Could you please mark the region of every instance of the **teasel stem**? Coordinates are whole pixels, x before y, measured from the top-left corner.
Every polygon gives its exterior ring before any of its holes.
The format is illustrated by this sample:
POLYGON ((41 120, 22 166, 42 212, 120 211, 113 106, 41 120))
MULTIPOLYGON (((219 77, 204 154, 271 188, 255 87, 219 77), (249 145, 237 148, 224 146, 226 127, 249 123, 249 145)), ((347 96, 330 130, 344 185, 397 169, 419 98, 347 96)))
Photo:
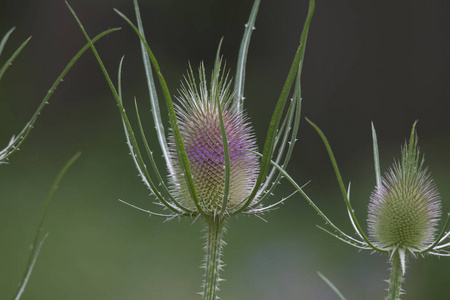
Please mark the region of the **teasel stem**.
POLYGON ((403 270, 402 268, 400 255, 399 251, 395 251, 392 257, 391 262, 391 274, 389 282, 389 287, 387 300, 398 300, 400 299, 401 289, 401 285, 403 281, 403 270))
POLYGON ((222 238, 224 231, 225 223, 225 219, 216 217, 216 218, 211 217, 206 219, 207 225, 207 233, 205 264, 205 276, 203 296, 203 300, 214 300, 218 299, 217 292, 218 294, 218 287, 220 280, 219 273, 222 268, 221 254, 222 248, 225 243, 222 238))

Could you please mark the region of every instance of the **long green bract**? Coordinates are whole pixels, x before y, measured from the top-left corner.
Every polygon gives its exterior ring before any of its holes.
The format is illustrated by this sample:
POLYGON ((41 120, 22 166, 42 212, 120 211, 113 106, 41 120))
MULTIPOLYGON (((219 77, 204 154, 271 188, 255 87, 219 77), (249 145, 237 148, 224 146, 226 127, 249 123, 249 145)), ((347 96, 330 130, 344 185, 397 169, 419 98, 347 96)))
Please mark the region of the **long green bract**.
POLYGON ((348 198, 347 192, 344 185, 336 160, 327 139, 319 127, 308 119, 306 119, 310 125, 314 128, 321 138, 326 148, 333 166, 338 183, 343 197, 352 219, 355 225, 357 230, 367 244, 375 250, 382 252, 386 252, 386 250, 381 249, 373 245, 367 237, 361 227, 355 215, 351 204, 348 198))
POLYGON ((238 109, 242 110, 244 97, 245 73, 245 69, 246 65, 249 46, 251 37, 254 27, 260 3, 260 0, 255 0, 247 23, 241 43, 238 58, 235 80, 235 85, 234 89, 236 94, 235 95, 235 102, 238 102, 238 109))
POLYGON ((169 113, 170 123, 171 124, 175 142, 178 159, 184 173, 185 180, 186 180, 190 195, 197 209, 202 215, 206 215, 200 203, 197 195, 190 168, 190 164, 178 124, 174 107, 166 82, 162 74, 158 63, 153 53, 147 43, 143 38, 136 26, 123 14, 119 11, 115 9, 115 10, 134 30, 144 44, 154 68, 158 76, 159 80, 168 109, 169 113))
MULTIPOLYGON (((172 164, 166 139, 164 126, 162 120, 159 106, 158 97, 156 91, 155 84, 152 73, 151 62, 148 54, 145 47, 145 43, 141 42, 141 48, 147 81, 149 92, 151 106, 151 110, 153 117, 155 128, 157 133, 158 139, 169 172, 172 176, 174 172, 172 164)), ((134 0, 135 12, 139 31, 144 41, 146 40, 143 27, 138 4, 138 0, 134 0)))
POLYGON ((375 172, 376 178, 377 188, 381 188, 381 175, 380 168, 379 155, 378 146, 377 137, 374 125, 373 126, 373 122, 371 125, 372 129, 373 149, 374 161, 375 172))
POLYGON ((131 149, 132 146, 132 156, 139 171, 142 172, 143 178, 147 179, 150 188, 157 198, 163 203, 171 210, 177 214, 181 213, 179 209, 168 202, 161 195, 151 179, 148 173, 143 160, 132 128, 124 108, 120 97, 116 89, 113 84, 108 72, 105 67, 92 41, 85 30, 83 26, 72 7, 66 2, 66 4, 74 17, 83 34, 88 42, 95 56, 112 92, 117 104, 123 121, 126 128, 126 136, 131 149))
MULTIPOLYGON (((193 212, 186 208, 176 201, 168 189, 158 169, 151 150, 146 139, 141 121, 136 99, 135 100, 135 106, 138 124, 146 152, 151 164, 153 171, 157 178, 159 185, 164 188, 167 196, 180 208, 189 214, 193 212)), ((122 105, 123 105, 122 98, 122 93, 121 78, 123 61, 124 57, 123 56, 119 64, 118 75, 118 94, 122 105)), ((145 180, 147 180, 149 186, 151 180, 148 173, 141 170, 146 168, 145 164, 141 165, 138 161, 133 158, 134 162, 142 176, 146 177, 145 180)), ((124 127, 124 131, 127 139, 127 143, 129 147, 130 151, 134 157, 135 153, 134 146, 131 144, 124 119, 122 117, 122 122, 124 127)), ((162 216, 166 216, 155 212, 146 211, 153 215, 162 216)), ((126 204, 134 207, 134 206, 124 201, 121 201, 126 204)))
POLYGON ((223 118, 223 114, 220 99, 220 88, 221 86, 219 82, 220 70, 221 64, 220 55, 220 51, 223 39, 223 37, 219 43, 218 49, 216 55, 213 73, 211 83, 211 94, 212 99, 216 101, 218 111, 219 121, 221 131, 223 148, 225 168, 224 191, 222 205, 219 215, 221 218, 226 210, 228 202, 229 191, 230 185, 230 158, 229 151, 228 140, 225 127, 223 118))
MULTIPOLYGON (((257 194, 260 187, 267 175, 274 149, 275 138, 286 102, 299 67, 304 55, 304 45, 300 44, 297 50, 289 72, 285 83, 273 114, 269 127, 263 151, 263 157, 261 162, 260 171, 253 190, 245 203, 237 210, 233 213, 236 214, 242 212, 250 205, 257 194)), ((311 20, 315 7, 315 0, 310 0, 308 14, 302 31, 301 40, 306 41, 311 20)))
POLYGON ((176 200, 170 192, 157 167, 156 162, 153 156, 153 152, 151 150, 145 135, 143 127, 141 121, 137 103, 136 98, 135 101, 135 106, 137 119, 140 132, 143 143, 152 167, 161 187, 163 188, 165 192, 173 202, 176 202, 179 207, 188 213, 192 213, 192 211, 185 207, 180 203, 176 200))
MULTIPOLYGON (((305 199, 322 218, 325 222, 327 224, 340 234, 346 238, 350 240, 355 243, 361 243, 361 242, 357 240, 346 234, 335 225, 334 224, 319 208, 309 197, 303 190, 287 172, 280 166, 275 162, 271 160, 271 164, 278 169, 278 170, 294 187, 305 199)), ((261 157, 263 156, 263 155, 257 152, 248 150, 249 151, 261 157)), ((387 251, 382 251, 385 252, 387 251)))

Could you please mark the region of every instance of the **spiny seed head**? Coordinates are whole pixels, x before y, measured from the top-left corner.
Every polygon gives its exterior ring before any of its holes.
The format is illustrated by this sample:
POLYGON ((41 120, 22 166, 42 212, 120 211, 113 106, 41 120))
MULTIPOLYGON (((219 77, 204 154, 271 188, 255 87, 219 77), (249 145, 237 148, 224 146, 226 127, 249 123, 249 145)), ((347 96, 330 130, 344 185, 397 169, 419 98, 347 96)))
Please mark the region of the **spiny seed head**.
POLYGON ((391 169, 387 172, 382 180, 382 185, 374 190, 370 199, 368 219, 369 232, 372 239, 382 247, 389 250, 404 249, 411 251, 422 249, 433 242, 436 231, 436 227, 441 214, 440 198, 437 189, 431 176, 427 169, 423 167, 424 159, 420 158, 417 146, 417 138, 413 126, 410 142, 404 146, 402 150, 401 161, 396 161, 391 169))
MULTIPOLYGON (((255 183, 258 172, 258 156, 248 151, 257 151, 256 141, 250 124, 245 114, 233 101, 234 94, 230 90, 231 83, 223 73, 213 83, 208 90, 206 81, 204 67, 200 66, 200 82, 197 86, 191 70, 181 87, 177 98, 179 103, 175 106, 179 127, 189 161, 195 187, 200 204, 205 211, 212 214, 220 210, 223 202, 225 181, 225 158, 218 106, 221 106, 225 132, 227 137, 230 162, 230 182, 227 208, 235 206, 248 197, 255 183)), ((175 171, 170 180, 174 197, 185 206, 195 211, 195 205, 192 199, 177 155, 174 136, 172 131, 169 137, 169 147, 175 171)))

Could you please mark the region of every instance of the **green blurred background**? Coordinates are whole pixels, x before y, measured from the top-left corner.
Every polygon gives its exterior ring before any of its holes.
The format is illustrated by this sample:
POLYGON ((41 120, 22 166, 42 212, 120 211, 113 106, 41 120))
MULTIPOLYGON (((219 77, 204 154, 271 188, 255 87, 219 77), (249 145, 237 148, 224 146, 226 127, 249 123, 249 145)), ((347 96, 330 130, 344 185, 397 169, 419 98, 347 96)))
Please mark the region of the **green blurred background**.
MULTIPOLYGON (((22 299, 197 299, 203 272, 199 267, 203 256, 202 223, 185 219, 165 222, 118 203, 120 198, 147 209, 154 208, 148 191, 140 181, 127 149, 117 108, 105 81, 91 53, 86 53, 72 69, 58 88, 20 151, 13 155, 9 164, 0 166, 0 299, 11 299, 23 274, 44 200, 58 171, 75 152, 82 151, 82 156, 63 180, 51 206, 44 228, 50 233, 22 299)), ((310 32, 302 79, 303 97, 303 114, 317 123, 329 137, 345 181, 352 181, 352 200, 360 221, 366 228, 367 203, 374 184, 370 123, 374 122, 378 132, 382 170, 386 171, 408 136, 412 123, 418 119, 419 142, 442 195, 444 211, 449 211, 450 125, 448 121, 450 65, 449 1, 411 1, 336 1, 318 1, 310 32)), ((338 299, 315 272, 323 272, 349 299, 383 299, 387 285, 384 281, 389 275, 387 257, 358 251, 333 239, 315 227, 323 220, 297 195, 278 210, 264 216, 268 224, 254 217, 233 218, 230 222, 224 252, 225 267, 220 297, 225 300, 258 299, 338 299)), ((2 62, 31 34, 32 40, 0 82, 0 148, 4 147, 14 133, 18 133, 30 117, 53 82, 73 55, 86 43, 63 1, 2 0, 0 4, 0 36, 13 26, 17 26, 1 58, 2 62)), ((223 54, 233 75, 239 44, 253 1, 208 1, 140 0, 147 37, 158 59, 171 90, 175 94, 189 61, 195 67, 202 61, 210 68, 220 38, 224 35, 223 54)), ((246 108, 255 128, 261 148, 270 118, 296 48, 307 11, 307 0, 262 1, 249 53, 246 86, 246 108)), ((71 4, 92 36, 106 29, 119 26, 124 28, 98 42, 98 49, 109 70, 115 74, 119 60, 124 54, 124 96, 129 113, 133 111, 132 97, 138 98, 148 133, 154 141, 144 74, 136 36, 112 9, 117 8, 134 19, 132 0, 87 1, 71 0, 71 4)), ((302 121, 297 145, 289 171, 300 184, 312 180, 305 190, 336 223, 351 232, 344 205, 324 147, 310 126, 302 121)), ((406 299, 449 299, 450 259, 428 257, 410 261, 405 283, 406 299)), ((294 190, 286 183, 279 188, 274 201, 294 190)))

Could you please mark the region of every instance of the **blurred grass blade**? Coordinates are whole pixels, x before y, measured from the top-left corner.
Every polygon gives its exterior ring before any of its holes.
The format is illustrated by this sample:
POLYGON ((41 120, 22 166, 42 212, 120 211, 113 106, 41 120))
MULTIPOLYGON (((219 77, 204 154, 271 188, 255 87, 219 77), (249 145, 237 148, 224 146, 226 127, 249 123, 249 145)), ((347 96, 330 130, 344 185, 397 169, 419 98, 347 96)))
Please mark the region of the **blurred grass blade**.
POLYGON ((1 69, 0 70, 0 81, 7 69, 11 66, 13 62, 21 52, 23 49, 27 44, 31 38, 30 36, 29 38, 24 41, 21 45, 11 56, 5 63, 1 69))
POLYGON ((245 25, 245 29, 243 37, 241 43, 238 58, 235 80, 235 85, 234 89, 236 93, 235 96, 235 102, 238 102, 238 109, 242 110, 243 106, 244 95, 245 75, 245 71, 246 65, 249 46, 252 32, 253 32, 256 19, 260 3, 260 0, 255 0, 247 24, 245 25))
POLYGON ((319 272, 316 273, 321 277, 321 278, 336 294, 341 300, 346 300, 344 296, 342 294, 334 285, 331 281, 327 279, 324 275, 319 272))
MULTIPOLYGON (((89 44, 87 44, 75 55, 62 72, 56 80, 42 101, 40 105, 29 121, 18 135, 12 138, 10 142, 6 148, 0 151, 0 163, 4 162, 6 159, 16 151, 17 151, 24 141, 35 123, 38 116, 59 84, 70 69, 84 52, 89 48, 89 44)), ((112 32, 119 30, 118 28, 114 28, 103 32, 95 37, 92 42, 95 42, 104 36, 112 32)))
POLYGON ((13 27, 5 34, 0 43, 0 57, 2 53, 6 43, 8 39, 11 34, 15 29, 15 27, 13 27))
POLYGON ((372 131, 373 147, 374 163, 376 179, 377 188, 380 188, 381 186, 381 174, 380 170, 379 153, 378 148, 377 137, 375 129, 373 122, 371 123, 372 131))
POLYGON ((178 160, 183 171, 190 195, 198 210, 203 215, 205 215, 204 210, 199 201, 192 175, 190 167, 190 163, 188 157, 179 127, 173 102, 165 79, 161 72, 159 65, 152 51, 140 33, 138 29, 126 16, 116 9, 115 10, 134 30, 144 44, 153 66, 158 76, 159 80, 167 106, 176 148, 178 160))
MULTIPOLYGON (((262 159, 260 167, 260 171, 254 187, 247 201, 237 210, 233 213, 239 213, 246 209, 252 202, 258 192, 261 185, 265 179, 271 164, 271 160, 274 150, 275 139, 279 126, 286 102, 295 79, 296 75, 298 75, 298 69, 305 53, 304 48, 305 44, 300 44, 297 50, 289 72, 270 122, 269 128, 264 146, 262 159)), ((315 0, 310 0, 308 14, 302 31, 301 40, 306 41, 310 24, 315 8, 315 0)))
POLYGON ((45 201, 43 211, 42 211, 33 242, 31 255, 28 262, 26 271, 17 293, 14 299, 16 300, 20 299, 20 298, 23 293, 28 282, 41 248, 47 236, 47 233, 41 240, 40 238, 44 222, 47 215, 48 209, 54 194, 57 189, 59 184, 68 170, 79 157, 82 153, 78 152, 67 162, 59 173, 55 180, 45 201))
MULTIPOLYGON (((151 61, 145 47, 145 45, 142 41, 140 42, 143 59, 149 92, 151 106, 151 110, 153 117, 159 143, 170 175, 174 174, 173 166, 171 160, 167 143, 165 133, 165 131, 160 111, 158 98, 156 90, 155 84, 152 73, 151 61)), ((139 8, 137 0, 134 0, 135 12, 139 31, 143 39, 146 40, 139 8)))

